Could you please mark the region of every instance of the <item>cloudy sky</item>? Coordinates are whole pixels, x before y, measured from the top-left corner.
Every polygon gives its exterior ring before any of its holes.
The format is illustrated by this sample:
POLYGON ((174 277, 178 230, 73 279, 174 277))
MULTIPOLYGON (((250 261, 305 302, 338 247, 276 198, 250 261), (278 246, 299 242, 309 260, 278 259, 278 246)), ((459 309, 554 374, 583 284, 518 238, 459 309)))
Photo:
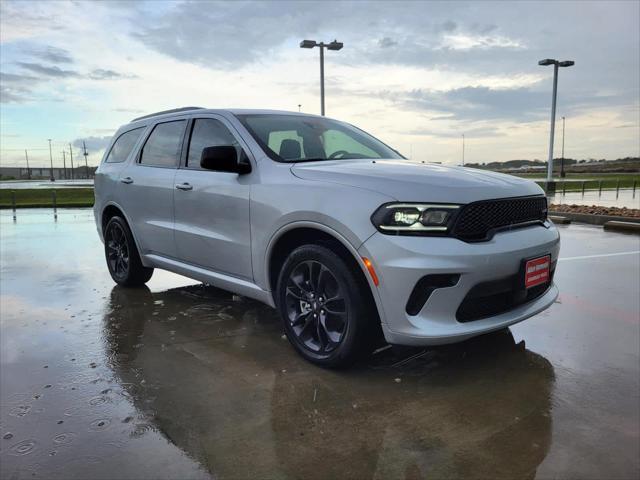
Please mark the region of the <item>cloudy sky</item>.
MULTIPOLYGON (((106 140, 118 126, 141 114, 182 106, 270 108, 319 113, 319 80, 318 51, 298 48, 301 38, 344 41, 344 50, 326 53, 327 115, 356 124, 417 160, 460 163, 461 135, 465 133, 467 162, 547 157, 553 67, 538 67, 539 58, 574 59, 576 66, 560 70, 558 116, 567 116, 566 156, 576 158, 615 158, 640 154, 640 1, 554 2, 311 2, 307 1, 245 2, 148 2, 16 1, 4 0, 0 3, 1 163, 7 166, 23 160, 26 147, 34 164, 48 162, 47 138, 53 138, 55 161, 60 161, 62 147, 70 142, 77 146, 86 138, 91 163, 97 163, 106 140)), ((556 146, 558 155, 562 137, 558 134, 556 146)))

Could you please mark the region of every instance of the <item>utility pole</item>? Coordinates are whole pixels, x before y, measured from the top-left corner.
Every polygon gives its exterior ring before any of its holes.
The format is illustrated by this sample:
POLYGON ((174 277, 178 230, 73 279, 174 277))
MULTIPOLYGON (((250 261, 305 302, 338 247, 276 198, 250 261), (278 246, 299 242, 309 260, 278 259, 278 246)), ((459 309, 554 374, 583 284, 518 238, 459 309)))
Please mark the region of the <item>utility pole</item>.
POLYGON ((465 164, 465 136, 466 135, 462 134, 462 164, 463 168, 465 164))
POLYGON ((25 150, 25 155, 27 167, 27 176, 30 181, 31 178, 31 171, 30 171, 28 155, 26 148, 25 150))
POLYGON ((299 112, 301 112, 301 104, 298 104, 299 112))
POLYGON ((71 171, 71 179, 74 179, 74 171, 73 158, 73 154, 72 147, 71 143, 69 143, 70 153, 71 171))
POLYGON ((66 162, 66 151, 64 150, 62 151, 63 157, 63 166, 64 178, 66 181, 67 177, 66 162))
POLYGON ((48 139, 49 144, 50 158, 50 181, 55 181, 53 170, 52 150, 51 143, 52 139, 48 139))
POLYGON ((565 118, 566 117, 562 116, 562 147, 561 166, 561 170, 560 174, 561 178, 565 178, 564 163, 564 155, 565 135, 565 118))
POLYGON ((85 142, 83 139, 83 147, 84 153, 83 153, 85 160, 85 169, 86 177, 88 180, 89 176, 89 173, 87 159, 88 155, 85 142))

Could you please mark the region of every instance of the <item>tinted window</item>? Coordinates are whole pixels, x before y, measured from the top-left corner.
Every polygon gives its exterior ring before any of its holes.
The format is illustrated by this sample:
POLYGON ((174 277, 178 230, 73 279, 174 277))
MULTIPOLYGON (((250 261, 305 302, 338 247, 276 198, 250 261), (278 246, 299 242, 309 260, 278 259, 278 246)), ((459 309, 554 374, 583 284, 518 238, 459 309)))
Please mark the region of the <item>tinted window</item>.
POLYGON ((324 147, 327 157, 340 156, 340 152, 347 152, 369 158, 378 158, 378 153, 357 140, 353 137, 348 135, 341 131, 333 129, 328 129, 322 135, 324 147))
POLYGON ((123 162, 127 159, 140 136, 145 128, 139 128, 127 132, 120 135, 113 145, 105 161, 108 163, 114 163, 123 162))
POLYGON ((239 149, 238 143, 230 132, 220 121, 212 119, 196 119, 194 123, 189 146, 189 151, 187 161, 187 167, 192 168, 200 168, 200 160, 203 149, 212 146, 226 146, 233 145, 239 149))
POLYGON ((361 159, 366 158, 379 159, 394 159, 403 158, 400 154, 370 135, 348 124, 327 118, 298 115, 274 114, 253 114, 249 115, 238 115, 239 119, 268 155, 275 160, 290 162, 335 159, 361 159))
POLYGON ((305 157, 303 144, 305 139, 298 135, 296 131, 292 130, 290 131, 273 131, 269 132, 268 141, 268 147, 279 155, 286 159, 289 158, 286 151, 288 145, 293 148, 292 152, 301 158, 305 157))
POLYGON ((167 122, 156 125, 153 131, 147 140, 143 148, 140 163, 147 165, 170 167, 175 167, 179 159, 186 120, 167 122))

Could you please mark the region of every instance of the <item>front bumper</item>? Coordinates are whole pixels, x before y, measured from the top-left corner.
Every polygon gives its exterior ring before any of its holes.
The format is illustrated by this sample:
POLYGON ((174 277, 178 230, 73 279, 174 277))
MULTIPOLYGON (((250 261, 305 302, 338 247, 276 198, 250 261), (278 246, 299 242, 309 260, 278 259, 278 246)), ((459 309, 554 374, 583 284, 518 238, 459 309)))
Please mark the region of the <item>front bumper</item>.
POLYGON ((456 313, 468 292, 478 284, 517 275, 524 259, 550 254, 552 263, 557 261, 559 250, 559 235, 557 229, 550 223, 546 226, 532 226, 515 230, 499 232, 489 241, 477 243, 468 243, 450 237, 423 237, 393 236, 376 233, 359 248, 360 255, 371 260, 380 281, 376 294, 384 334, 388 343, 406 345, 436 345, 456 342, 506 327, 530 317, 549 307, 555 300, 559 292, 553 283, 541 296, 505 312, 490 317, 463 323, 457 320, 456 313), (418 280, 428 274, 460 274, 459 280, 455 286, 435 289, 417 315, 409 315, 406 310, 407 301, 418 280))

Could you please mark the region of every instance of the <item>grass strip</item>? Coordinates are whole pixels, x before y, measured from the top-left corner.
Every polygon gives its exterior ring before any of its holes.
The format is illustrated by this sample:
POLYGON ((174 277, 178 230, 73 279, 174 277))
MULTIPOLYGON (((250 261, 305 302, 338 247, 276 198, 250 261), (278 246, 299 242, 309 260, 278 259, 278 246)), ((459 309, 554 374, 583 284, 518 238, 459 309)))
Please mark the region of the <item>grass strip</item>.
POLYGON ((48 188, 36 189, 0 189, 0 208, 5 209, 12 208, 12 191, 15 196, 15 204, 16 208, 42 208, 53 207, 53 192, 55 191, 57 207, 89 207, 94 205, 94 192, 93 188, 86 188, 74 187, 72 188, 52 189, 48 188))

